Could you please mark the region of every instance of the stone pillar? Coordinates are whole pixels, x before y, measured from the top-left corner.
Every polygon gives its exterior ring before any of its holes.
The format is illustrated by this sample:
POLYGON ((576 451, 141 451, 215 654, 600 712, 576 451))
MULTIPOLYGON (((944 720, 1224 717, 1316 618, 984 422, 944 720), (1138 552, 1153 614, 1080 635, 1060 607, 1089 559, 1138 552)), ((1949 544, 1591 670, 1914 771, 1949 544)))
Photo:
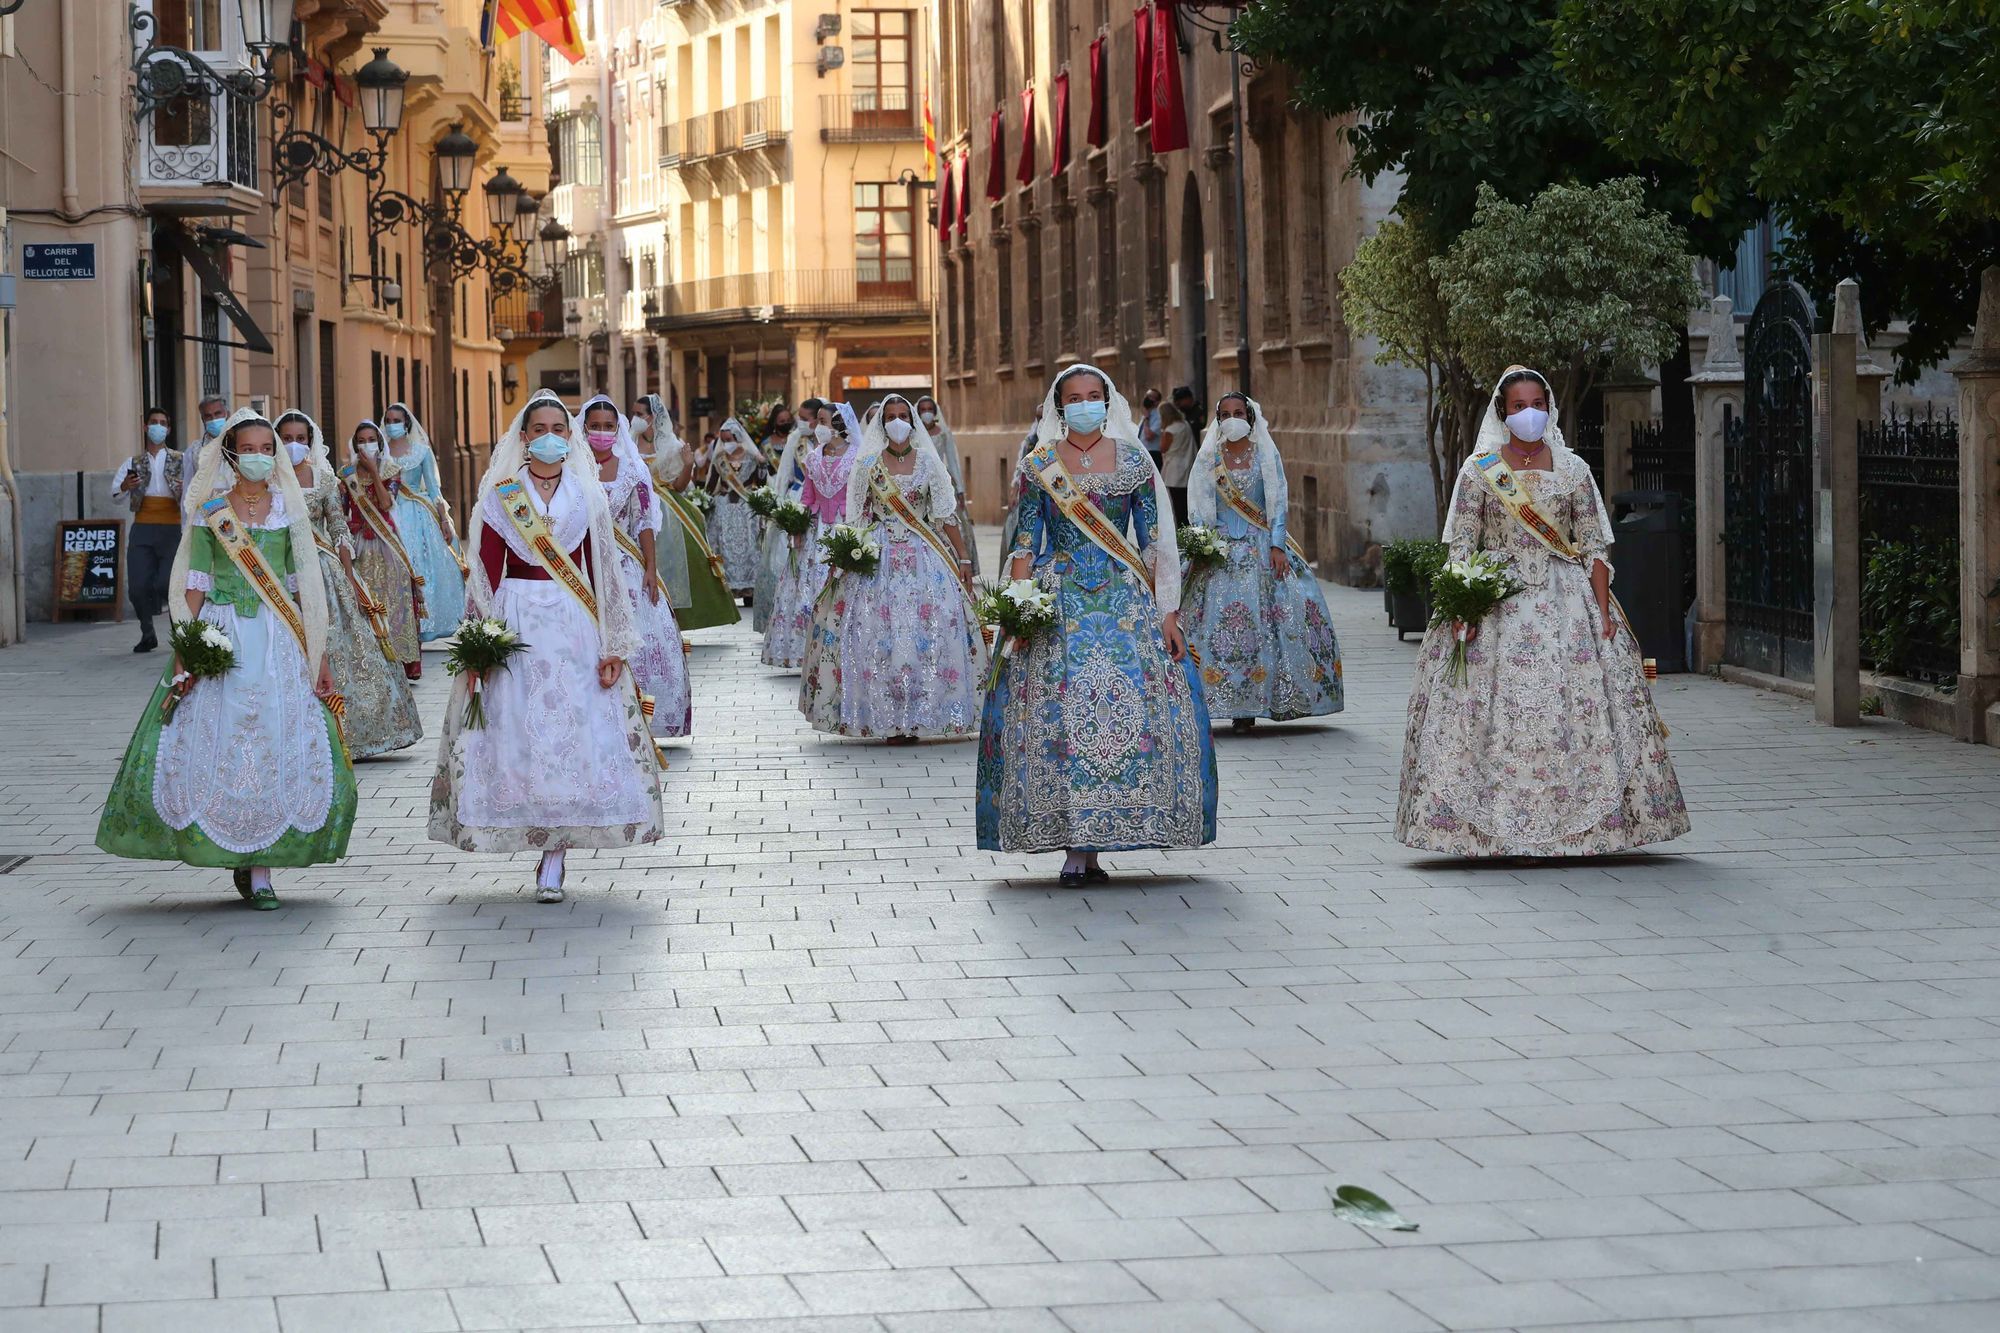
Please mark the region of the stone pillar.
POLYGON ((1651 422, 1653 415, 1653 393, 1657 386, 1656 382, 1642 374, 1605 383, 1601 388, 1604 429, 1604 486, 1606 498, 1633 489, 1633 472, 1631 448, 1633 427, 1651 422))
POLYGON ((1955 699, 1955 735, 1962 740, 2000 745, 2000 733, 1988 715, 2000 694, 2000 631, 1990 594, 2000 580, 2000 267, 1988 267, 1982 274, 1977 317, 1970 351, 1950 369, 1958 385, 1961 561, 1961 638, 1960 671, 1955 699))
POLYGON ((1815 335, 1814 396, 1815 418, 1814 463, 1814 704, 1817 721, 1833 726, 1858 726, 1860 714, 1860 570, 1857 433, 1857 355, 1861 332, 1857 282, 1850 278, 1837 285, 1831 332, 1815 335))
POLYGON ((1864 331, 1858 335, 1857 350, 1857 416, 1860 421, 1873 425, 1882 421, 1882 401, 1884 386, 1893 373, 1891 369, 1878 363, 1864 331))
POLYGON ((1693 669, 1706 672, 1722 664, 1726 638, 1727 598, 1725 530, 1726 510, 1725 421, 1742 418, 1744 410, 1744 374, 1730 298, 1717 295, 1711 306, 1710 327, 1702 366, 1688 378, 1694 400, 1696 497, 1696 616, 1693 669))

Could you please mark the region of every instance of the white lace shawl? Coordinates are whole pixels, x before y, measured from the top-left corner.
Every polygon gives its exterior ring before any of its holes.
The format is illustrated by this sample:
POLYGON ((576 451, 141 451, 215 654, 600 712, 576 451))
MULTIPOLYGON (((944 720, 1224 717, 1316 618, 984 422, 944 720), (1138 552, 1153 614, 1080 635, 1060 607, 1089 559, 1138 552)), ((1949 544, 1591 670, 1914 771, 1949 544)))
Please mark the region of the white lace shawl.
MULTIPOLYGON (((957 504, 949 473, 910 401, 897 394, 890 394, 879 406, 885 409, 889 401, 902 402, 910 412, 912 446, 918 457, 916 473, 929 479, 929 513, 921 515, 936 524, 956 525, 957 504)), ((859 527, 865 520, 865 513, 874 477, 881 468, 882 456, 888 444, 882 412, 875 412, 856 443, 858 450, 847 492, 846 523, 859 527)))
MULTIPOLYGON (((306 631, 305 657, 309 679, 316 679, 326 646, 329 616, 323 579, 303 576, 317 558, 309 509, 295 472, 281 455, 270 482, 275 506, 265 527, 274 527, 281 516, 289 529, 293 564, 298 574, 296 594, 306 631)), ((218 472, 227 468, 223 460, 224 448, 238 426, 249 423, 271 426, 270 422, 249 407, 232 414, 213 449, 205 450, 194 483, 194 494, 211 498, 218 472)), ((192 534, 177 549, 170 579, 168 610, 177 617, 186 616, 192 534)), ((197 506, 190 522, 205 527, 197 506)))
MULTIPOLYGON (((1241 396, 1250 406, 1254 456, 1262 478, 1265 515, 1281 525, 1288 509, 1288 486, 1281 458, 1268 427, 1267 419, 1261 405, 1246 395, 1226 393, 1217 398, 1218 413, 1223 400, 1241 396)), ((1188 479, 1188 517, 1193 525, 1213 527, 1217 524, 1220 500, 1214 473, 1221 460, 1220 416, 1211 417, 1188 479)), ((1277 545, 1276 532, 1272 533, 1272 545, 1277 545)))
MULTIPOLYGON (((1559 406, 1545 376, 1538 371, 1528 370, 1542 383, 1549 402, 1549 420, 1544 439, 1550 447, 1550 471, 1553 476, 1572 477, 1579 467, 1588 478, 1588 465, 1567 446, 1560 425, 1559 406)), ((1485 484, 1468 458, 1462 466, 1456 479, 1441 538, 1447 545, 1463 540, 1477 541, 1479 534, 1459 532, 1458 508, 1463 490, 1468 486, 1485 490, 1485 484)), ((1511 433, 1499 411, 1500 387, 1496 384, 1476 439, 1473 456, 1499 452, 1511 438, 1511 433)), ((1599 527, 1598 538, 1602 547, 1610 547, 1614 538, 1607 507, 1600 497, 1597 507, 1599 527)), ((1526 368, 1516 366, 1503 373, 1500 380, 1505 381, 1507 375, 1526 368)), ((1599 555, 1596 559, 1610 568, 1610 562, 1599 555)))
MULTIPOLYGON (((1036 447, 1065 439, 1069 433, 1063 419, 1059 395, 1064 380, 1081 372, 1097 376, 1106 388, 1108 411, 1102 434, 1117 441, 1129 443, 1147 458, 1130 406, 1108 373, 1081 362, 1058 373, 1047 392, 1036 431, 1036 447)), ((1181 604, 1181 576, 1175 521, 1165 481, 1149 463, 1158 515, 1151 541, 1141 553, 1152 572, 1152 594, 1162 614, 1177 612, 1181 604)), ((1040 486, 1031 476, 1025 479, 1030 486, 1040 486)))
MULTIPOLYGON (((582 513, 572 518, 573 532, 555 531, 555 539, 566 551, 575 549, 587 532, 603 655, 629 660, 638 642, 631 603, 627 595, 606 492, 598 476, 595 458, 581 438, 581 428, 573 416, 569 422, 571 448, 564 463, 564 487, 574 484, 583 502, 582 513)), ((494 493, 499 483, 511 477, 519 478, 527 460, 523 430, 528 412, 548 402, 568 410, 554 391, 543 389, 532 395, 495 446, 490 465, 480 484, 479 501, 473 508, 468 539, 471 572, 467 582, 468 614, 491 615, 495 591, 489 581, 481 553, 484 529, 490 524, 516 550, 519 538, 494 493)))

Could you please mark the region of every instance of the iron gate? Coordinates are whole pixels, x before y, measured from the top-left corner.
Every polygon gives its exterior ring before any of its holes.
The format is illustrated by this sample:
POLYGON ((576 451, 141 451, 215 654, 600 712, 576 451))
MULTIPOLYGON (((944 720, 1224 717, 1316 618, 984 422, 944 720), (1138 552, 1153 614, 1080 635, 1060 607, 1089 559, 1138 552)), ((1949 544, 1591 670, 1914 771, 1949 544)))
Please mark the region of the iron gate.
POLYGON ((1762 672, 1799 679, 1811 678, 1813 650, 1813 442, 1812 339, 1817 319, 1810 297, 1794 282, 1774 283, 1759 301, 1748 325, 1745 350, 1745 416, 1726 422, 1725 544, 1728 630, 1724 656, 1729 662, 1762 672))

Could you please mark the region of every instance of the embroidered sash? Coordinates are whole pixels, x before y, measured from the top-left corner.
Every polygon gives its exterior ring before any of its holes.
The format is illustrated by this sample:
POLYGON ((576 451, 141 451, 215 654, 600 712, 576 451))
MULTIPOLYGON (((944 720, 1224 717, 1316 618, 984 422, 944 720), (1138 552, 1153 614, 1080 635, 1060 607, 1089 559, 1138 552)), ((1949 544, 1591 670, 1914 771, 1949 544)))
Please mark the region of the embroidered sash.
MULTIPOLYGON (((635 540, 614 522, 611 529, 615 540, 621 549, 635 561, 643 571, 644 565, 643 552, 635 540)), ((665 594, 667 590, 656 569, 653 579, 654 584, 665 594)))
POLYGON ((496 483, 495 492, 503 510, 525 543, 554 580, 571 593, 596 622, 599 618, 599 608, 593 589, 567 553, 556 544, 546 519, 534 506, 522 484, 513 476, 496 483))
POLYGON ((747 501, 749 492, 747 487, 738 475, 740 464, 730 461, 727 452, 718 450, 716 454, 711 457, 710 472, 721 479, 735 495, 738 499, 747 501))
MULTIPOLYGON (((393 664, 398 662, 384 616, 375 607, 374 595, 357 573, 352 578, 357 587, 357 607, 368 621, 379 647, 387 661, 393 664)), ((315 532, 315 546, 321 552, 338 560, 338 550, 315 532)), ((334 577, 345 577, 345 569, 334 577)))
POLYGON ((340 471, 339 476, 349 499, 361 513, 365 522, 403 566, 417 588, 424 586, 425 580, 415 568, 391 521, 384 516, 359 482, 355 465, 351 464, 340 471))
POLYGON ((290 597, 230 508, 228 497, 225 493, 204 502, 199 511, 205 525, 258 594, 263 603, 286 624, 293 634, 303 655, 308 653, 306 627, 299 607, 290 597))
MULTIPOLYGON (((1225 465, 1218 463, 1215 472, 1215 482, 1219 498, 1254 527, 1270 532, 1271 525, 1265 512, 1236 486, 1225 465)), ((1295 560, 1309 564, 1305 553, 1298 543, 1288 534, 1286 540, 1287 550, 1295 560)))
POLYGON ((658 497, 678 522, 688 538, 692 540, 706 561, 715 578, 720 579, 724 577, 724 567, 722 559, 709 544, 701 527, 680 503, 663 493, 658 497))
POLYGON ((1475 469, 1488 490, 1515 520, 1553 554, 1571 564, 1582 564, 1582 553, 1540 509, 1498 452, 1475 455, 1472 460, 1475 469))
POLYGON ((458 567, 462 578, 469 577, 469 563, 459 548, 459 544, 447 518, 447 507, 442 497, 432 500, 420 492, 405 487, 405 492, 413 497, 430 516, 436 525, 449 553, 458 567))
POLYGON ((1119 564, 1150 588, 1151 576, 1143 558, 1098 506, 1080 493, 1059 456, 1055 441, 1036 446, 1027 457, 1028 471, 1064 516, 1119 564))
MULTIPOLYGON (((907 498, 885 470, 877 469, 873 475, 870 488, 872 495, 938 554, 955 577, 959 574, 959 557, 949 544, 910 506, 907 498)), ((965 592, 962 579, 959 583, 961 594, 965 592)))

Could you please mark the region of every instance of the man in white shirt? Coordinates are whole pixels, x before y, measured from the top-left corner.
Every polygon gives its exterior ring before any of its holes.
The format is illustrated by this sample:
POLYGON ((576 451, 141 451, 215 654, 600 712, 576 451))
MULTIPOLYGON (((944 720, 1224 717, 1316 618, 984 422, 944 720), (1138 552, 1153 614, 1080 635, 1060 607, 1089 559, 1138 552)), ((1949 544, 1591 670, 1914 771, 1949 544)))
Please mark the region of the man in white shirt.
POLYGON ((170 418, 162 408, 152 408, 147 411, 144 450, 123 462, 111 481, 112 499, 128 502, 133 514, 129 537, 127 570, 128 596, 142 632, 134 652, 150 652, 159 645, 152 619, 165 608, 171 571, 181 536, 182 500, 187 480, 185 455, 170 446, 170 418))

